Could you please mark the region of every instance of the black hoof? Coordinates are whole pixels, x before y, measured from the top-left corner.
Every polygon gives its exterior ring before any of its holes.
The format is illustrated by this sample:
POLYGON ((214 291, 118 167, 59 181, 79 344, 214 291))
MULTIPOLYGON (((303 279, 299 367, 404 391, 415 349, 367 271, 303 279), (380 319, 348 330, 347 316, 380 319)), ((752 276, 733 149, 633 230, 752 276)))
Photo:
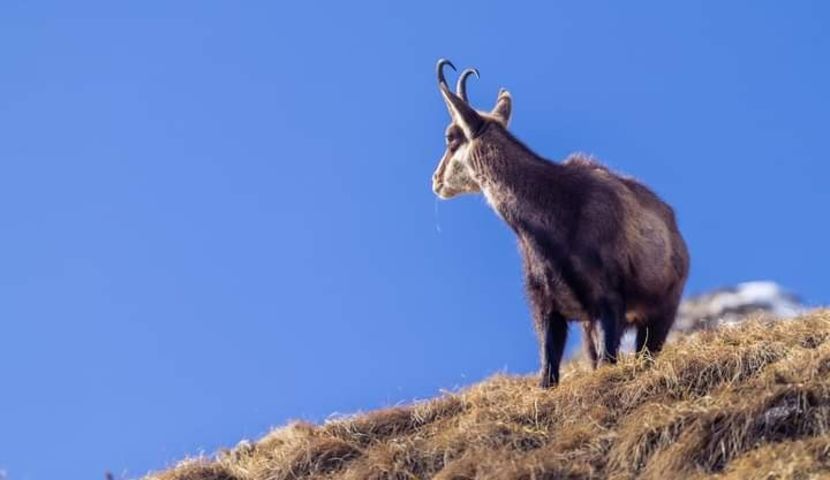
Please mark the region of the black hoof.
POLYGON ((541 389, 546 389, 557 386, 558 382, 552 375, 543 373, 540 380, 539 385, 541 389))

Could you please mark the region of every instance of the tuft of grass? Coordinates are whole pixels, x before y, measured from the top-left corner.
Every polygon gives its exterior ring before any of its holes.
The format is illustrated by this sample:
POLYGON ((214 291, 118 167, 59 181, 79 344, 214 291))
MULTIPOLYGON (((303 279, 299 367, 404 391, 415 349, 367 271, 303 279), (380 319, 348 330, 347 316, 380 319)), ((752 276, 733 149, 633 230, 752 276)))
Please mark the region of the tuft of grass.
POLYGON ((310 478, 348 479, 607 478, 830 478, 830 310, 819 310, 792 320, 780 321, 758 317, 739 326, 701 332, 679 340, 653 360, 624 356, 618 364, 590 371, 575 362, 566 367, 561 384, 552 390, 537 389, 535 377, 498 375, 456 393, 447 393, 436 399, 332 421, 320 425, 298 422, 279 428, 254 443, 244 443, 209 458, 189 459, 166 471, 148 475, 148 480, 272 480, 310 478))

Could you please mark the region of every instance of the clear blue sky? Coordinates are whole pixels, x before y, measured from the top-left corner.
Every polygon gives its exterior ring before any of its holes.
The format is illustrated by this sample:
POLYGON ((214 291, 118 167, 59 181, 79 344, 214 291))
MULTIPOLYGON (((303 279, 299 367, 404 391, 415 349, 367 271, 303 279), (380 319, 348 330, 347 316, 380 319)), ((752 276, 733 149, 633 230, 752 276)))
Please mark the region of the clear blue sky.
POLYGON ((536 345, 521 288, 519 258, 512 234, 478 197, 437 203, 430 189, 430 176, 442 152, 447 113, 436 88, 434 65, 439 56, 480 68, 483 78, 469 82, 473 103, 489 109, 501 85, 514 93, 513 131, 539 153, 554 160, 580 150, 645 181, 675 206, 694 259, 688 294, 745 280, 774 279, 816 304, 828 303, 830 172, 830 9, 827 2, 708 1, 680 7, 677 2, 547 2, 508 7, 485 2, 391 2, 354 5, 350 2, 40 2, 4 1, 0 7, 0 467, 12 479, 101 478, 106 468, 132 477, 190 455, 256 437, 294 417, 319 421, 336 412, 355 412, 424 397, 473 382, 499 370, 527 373, 537 366, 536 345))

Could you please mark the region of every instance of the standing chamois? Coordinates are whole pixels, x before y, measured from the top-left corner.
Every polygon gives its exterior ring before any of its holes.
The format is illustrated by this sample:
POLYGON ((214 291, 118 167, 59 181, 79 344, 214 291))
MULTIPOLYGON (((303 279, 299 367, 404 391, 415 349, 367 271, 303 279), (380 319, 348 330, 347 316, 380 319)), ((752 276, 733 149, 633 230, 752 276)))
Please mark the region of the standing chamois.
POLYGON ((554 163, 538 156, 507 131, 513 103, 510 94, 502 88, 492 112, 480 112, 469 106, 466 91, 466 79, 479 71, 470 68, 461 73, 454 94, 448 86, 443 73, 444 65, 456 69, 448 60, 442 59, 437 63, 438 86, 452 117, 446 132, 446 150, 433 176, 433 191, 444 200, 460 194, 482 192, 490 205, 517 235, 523 263, 526 288, 540 341, 541 369, 541 387, 548 387, 559 382, 559 367, 566 341, 569 320, 580 320, 583 326, 585 351, 594 368, 601 362, 615 363, 622 334, 626 328, 637 326, 636 347, 638 352, 656 354, 660 350, 673 323, 689 269, 689 257, 685 243, 678 230, 672 209, 647 187, 633 179, 620 176, 588 158, 576 155, 561 163, 554 163), (596 324, 601 325, 602 341, 598 341, 596 324))

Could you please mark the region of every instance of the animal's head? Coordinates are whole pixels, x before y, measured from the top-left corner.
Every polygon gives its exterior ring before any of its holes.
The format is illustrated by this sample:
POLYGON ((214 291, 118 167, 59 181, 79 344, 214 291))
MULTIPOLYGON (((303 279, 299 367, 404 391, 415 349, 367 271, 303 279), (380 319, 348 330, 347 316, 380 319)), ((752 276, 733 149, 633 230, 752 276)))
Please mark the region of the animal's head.
POLYGON ((466 90, 466 81, 470 75, 479 76, 478 71, 471 68, 464 70, 458 78, 455 94, 448 87, 443 70, 446 65, 455 70, 454 65, 448 60, 442 59, 437 62, 437 73, 439 90, 449 110, 451 121, 445 132, 446 149, 432 177, 434 193, 443 199, 448 199, 463 193, 474 193, 482 190, 470 164, 471 157, 494 137, 494 131, 498 129, 506 129, 510 118, 512 103, 510 93, 503 89, 499 93, 495 107, 489 112, 479 112, 469 105, 466 90))

